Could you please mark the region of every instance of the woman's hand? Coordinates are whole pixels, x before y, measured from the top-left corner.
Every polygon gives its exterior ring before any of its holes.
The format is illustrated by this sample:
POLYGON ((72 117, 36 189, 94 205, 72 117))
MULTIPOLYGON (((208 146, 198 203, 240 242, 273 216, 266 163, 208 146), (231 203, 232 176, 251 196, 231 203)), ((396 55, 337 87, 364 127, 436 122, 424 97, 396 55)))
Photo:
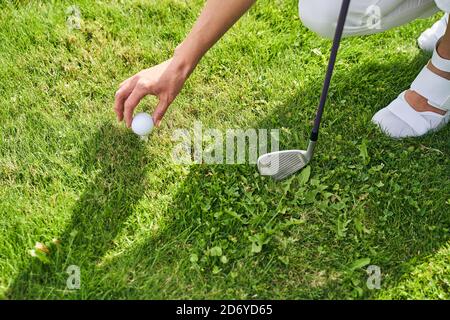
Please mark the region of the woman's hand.
POLYGON ((153 114, 153 120, 156 126, 159 126, 162 118, 170 105, 179 93, 190 73, 190 68, 184 66, 172 58, 160 64, 148 69, 143 70, 121 83, 119 89, 116 93, 115 98, 115 111, 119 122, 124 119, 127 127, 131 126, 134 111, 138 104, 145 96, 150 95, 156 96, 160 100, 153 114))
POLYGON ((208 0, 192 30, 184 41, 177 47, 173 58, 166 61, 161 64, 142 71, 121 83, 120 87, 116 94, 115 101, 115 111, 119 121, 125 120, 127 127, 131 126, 134 110, 144 96, 151 94, 159 98, 159 102, 153 114, 154 125, 159 126, 162 118, 170 105, 179 93, 190 74, 203 56, 220 38, 251 6, 257 0, 208 0))

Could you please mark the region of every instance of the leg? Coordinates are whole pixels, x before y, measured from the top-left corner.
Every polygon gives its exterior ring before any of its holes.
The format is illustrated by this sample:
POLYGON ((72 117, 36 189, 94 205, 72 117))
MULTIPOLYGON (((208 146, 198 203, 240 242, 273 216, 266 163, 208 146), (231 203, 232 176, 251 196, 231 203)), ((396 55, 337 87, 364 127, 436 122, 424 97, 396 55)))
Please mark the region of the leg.
MULTIPOLYGON (((447 26, 446 31, 438 46, 437 50, 440 56, 445 59, 450 60, 450 26, 447 26)), ((448 78, 449 79, 450 81, 450 78, 448 78)))
MULTIPOLYGON (((413 90, 407 90, 405 97, 407 101, 416 111, 421 112, 425 112, 429 111, 437 114, 444 115, 448 112, 443 109, 437 108, 429 104, 427 99, 413 90)), ((439 56, 446 60, 450 60, 450 26, 447 26, 446 30, 437 47, 437 52, 439 56)), ((439 69, 430 61, 427 66, 429 70, 443 78, 450 80, 450 73, 439 69)))
POLYGON ((424 31, 420 36, 417 41, 420 48, 425 51, 433 52, 438 40, 443 36, 446 30, 449 18, 448 12, 440 20, 434 23, 432 27, 424 31))
POLYGON ((447 27, 444 35, 438 43, 433 53, 432 59, 424 68, 411 85, 411 89, 404 92, 388 106, 376 113, 373 118, 373 122, 381 127, 384 132, 390 136, 395 138, 399 138, 420 136, 439 129, 449 122, 450 116, 450 27, 447 27))
POLYGON ((434 0, 441 11, 448 12, 430 28, 424 31, 418 39, 418 44, 421 49, 427 51, 434 51, 437 42, 444 34, 449 20, 450 4, 449 0, 434 0))
MULTIPOLYGON (((428 17, 438 12, 438 8, 433 0, 355 0, 351 3, 344 32, 345 36, 367 35, 382 32, 407 23, 416 19, 428 17)), ((341 1, 319 0, 299 0, 299 14, 303 24, 313 31, 324 37, 332 38, 338 17, 341 1)))

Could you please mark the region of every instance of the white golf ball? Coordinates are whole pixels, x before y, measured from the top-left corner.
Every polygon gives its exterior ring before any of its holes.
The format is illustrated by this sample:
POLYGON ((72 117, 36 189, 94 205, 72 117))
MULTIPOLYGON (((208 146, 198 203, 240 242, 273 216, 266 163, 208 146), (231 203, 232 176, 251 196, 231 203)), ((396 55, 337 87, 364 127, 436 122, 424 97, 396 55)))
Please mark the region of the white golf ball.
POLYGON ((138 135, 142 137, 144 137, 150 134, 154 126, 153 120, 151 116, 147 113, 137 113, 133 119, 131 127, 133 132, 138 135))

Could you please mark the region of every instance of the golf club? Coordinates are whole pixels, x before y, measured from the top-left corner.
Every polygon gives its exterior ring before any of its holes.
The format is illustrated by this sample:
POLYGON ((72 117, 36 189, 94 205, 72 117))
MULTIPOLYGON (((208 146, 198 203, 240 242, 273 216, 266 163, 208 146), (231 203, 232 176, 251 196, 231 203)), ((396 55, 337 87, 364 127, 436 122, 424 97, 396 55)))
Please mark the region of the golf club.
POLYGON ((298 150, 278 151, 260 156, 257 162, 258 169, 261 175, 265 176, 269 176, 278 181, 282 180, 301 170, 311 161, 316 143, 317 143, 321 121, 331 81, 338 52, 350 3, 350 0, 343 0, 338 20, 327 71, 324 83, 320 101, 309 143, 307 150, 298 150))

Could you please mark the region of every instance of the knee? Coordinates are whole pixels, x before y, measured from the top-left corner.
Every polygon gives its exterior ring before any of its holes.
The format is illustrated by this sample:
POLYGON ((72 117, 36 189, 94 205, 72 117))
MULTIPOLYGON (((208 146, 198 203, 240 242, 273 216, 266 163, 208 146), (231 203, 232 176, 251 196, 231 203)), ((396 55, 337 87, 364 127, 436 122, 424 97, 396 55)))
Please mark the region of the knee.
POLYGON ((323 37, 328 38, 333 38, 341 4, 340 1, 320 0, 299 0, 299 15, 302 22, 307 28, 313 31, 323 37))

